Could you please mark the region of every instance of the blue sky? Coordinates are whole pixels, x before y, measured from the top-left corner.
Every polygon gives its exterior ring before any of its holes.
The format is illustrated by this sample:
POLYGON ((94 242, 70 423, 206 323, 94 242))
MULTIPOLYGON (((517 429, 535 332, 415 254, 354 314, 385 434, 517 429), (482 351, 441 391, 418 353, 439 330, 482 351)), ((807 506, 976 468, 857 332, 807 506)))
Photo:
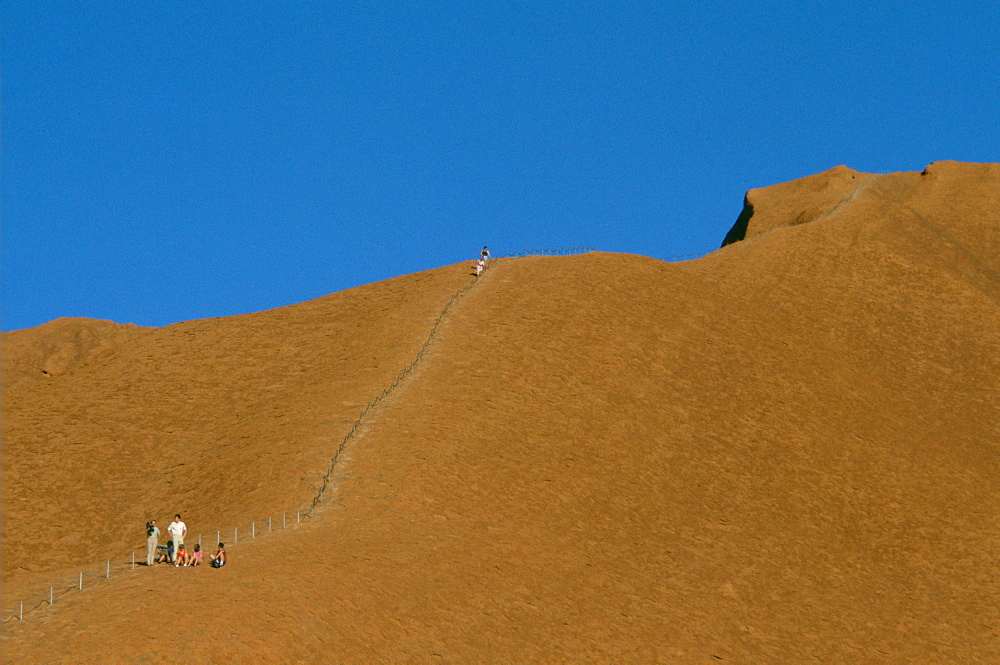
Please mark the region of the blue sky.
POLYGON ((809 175, 840 164, 871 172, 918 170, 935 160, 998 161, 1000 153, 1000 12, 994 2, 394 2, 60 2, 5 0, 2 6, 2 330, 30 327, 61 316, 83 316, 152 326, 283 306, 369 282, 474 258, 485 243, 497 254, 536 247, 589 246, 662 258, 714 249, 739 214, 745 190, 809 175))

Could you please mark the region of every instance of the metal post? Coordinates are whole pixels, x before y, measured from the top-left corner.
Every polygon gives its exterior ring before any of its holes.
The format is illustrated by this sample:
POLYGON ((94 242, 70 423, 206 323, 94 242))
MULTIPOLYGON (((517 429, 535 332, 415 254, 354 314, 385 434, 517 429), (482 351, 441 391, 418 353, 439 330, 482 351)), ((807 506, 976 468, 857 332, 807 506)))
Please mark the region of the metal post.
POLYGON ((201 549, 202 545, 202 537, 200 533, 199 533, 198 537, 198 541, 199 549, 201 549))
POLYGON ((133 571, 135 567, 135 553, 133 550, 131 557, 132 561, 131 562, 131 567, 133 571))
POLYGON ((53 588, 54 587, 50 586, 50 607, 53 603, 53 588))
POLYGON ((110 575, 110 562, 108 559, 106 566, 106 579, 109 579, 110 575))
POLYGON ((297 511, 296 515, 297 517, 297 523, 301 521, 300 518, 300 511, 297 511))
POLYGON ((234 535, 233 540, 234 544, 238 542, 238 528, 234 527, 234 535))
POLYGON ((79 576, 79 590, 83 591, 83 573, 84 572, 80 571, 79 576))
POLYGON ((268 520, 268 531, 269 533, 272 529, 272 519, 269 515, 268 520))
POLYGON ((23 622, 23 601, 20 601, 19 620, 23 622))
POLYGON ((286 517, 285 513, 283 513, 282 518, 282 527, 283 529, 286 528, 286 524, 285 517, 286 517))
POLYGON ((252 535, 252 539, 256 538, 255 537, 255 522, 252 521, 252 532, 251 530, 252 535))

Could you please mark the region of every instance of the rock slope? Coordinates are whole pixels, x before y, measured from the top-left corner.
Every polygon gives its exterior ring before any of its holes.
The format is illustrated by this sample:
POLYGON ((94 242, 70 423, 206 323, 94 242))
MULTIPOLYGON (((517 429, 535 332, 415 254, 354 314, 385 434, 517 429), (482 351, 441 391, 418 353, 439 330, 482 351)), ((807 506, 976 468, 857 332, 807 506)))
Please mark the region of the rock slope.
MULTIPOLYGON (((4 648, 32 662, 138 662, 179 659, 209 662, 802 662, 989 663, 1000 661, 1000 241, 1000 166, 944 162, 920 172, 873 176, 842 169, 747 194, 754 207, 743 238, 700 260, 670 264, 639 256, 603 254, 499 260, 449 312, 416 372, 373 412, 335 470, 334 484, 312 520, 231 548, 232 564, 223 570, 144 568, 64 598, 4 632, 4 648)), ((142 545, 136 527, 148 513, 166 518, 177 508, 207 530, 305 503, 355 413, 411 360, 445 302, 471 279, 465 264, 391 280, 272 312, 144 330, 74 323, 109 339, 46 377, 47 330, 5 335, 5 361, 30 375, 5 394, 5 569, 8 596, 98 554, 142 545), (43 558, 32 556, 32 527, 54 536, 66 522, 93 547, 89 551, 68 540, 43 558)))

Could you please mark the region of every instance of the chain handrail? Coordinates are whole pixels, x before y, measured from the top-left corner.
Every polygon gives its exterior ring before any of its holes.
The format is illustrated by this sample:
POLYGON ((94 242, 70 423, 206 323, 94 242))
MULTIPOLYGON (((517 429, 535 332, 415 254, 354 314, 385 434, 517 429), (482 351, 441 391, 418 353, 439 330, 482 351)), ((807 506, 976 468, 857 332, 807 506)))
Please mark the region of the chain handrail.
MULTIPOLYGON (((393 383, 370 402, 354 422, 335 452, 328 468, 323 477, 323 482, 307 510, 295 512, 297 524, 302 518, 311 517, 314 510, 320 502, 330 482, 337 464, 344 449, 350 440, 357 437, 366 417, 380 404, 396 390, 404 379, 411 375, 418 366, 436 335, 439 327, 455 302, 476 285, 481 277, 477 277, 457 291, 452 295, 435 320, 429 334, 411 363, 401 372, 393 383)), ((103 576, 108 579, 113 574, 119 574, 127 568, 134 570, 136 563, 135 556, 137 552, 143 554, 144 550, 131 550, 131 561, 112 565, 110 560, 100 569, 92 573, 80 571, 77 583, 67 586, 50 586, 48 597, 26 606, 25 601, 19 601, 18 611, 4 618, 1 623, 6 623, 16 619, 23 621, 24 614, 37 610, 47 604, 52 605, 54 601, 69 591, 75 589, 83 591, 83 578, 103 576)), ((251 540, 256 538, 256 520, 250 520, 250 528, 242 530, 244 541, 248 532, 251 540)), ((232 529, 233 537, 226 549, 239 544, 240 529, 238 525, 232 529)), ((281 529, 287 528, 286 519, 287 513, 283 513, 281 529)), ((271 517, 267 517, 268 532, 272 531, 271 517)), ((220 539, 224 533, 220 528, 215 533, 220 539)), ((485 262, 488 271, 493 264, 492 260, 485 262)), ((199 534, 199 543, 203 534, 199 534)))
MULTIPOLYGON (((354 421, 336 449, 322 478, 322 483, 305 511, 296 511, 296 524, 304 517, 312 517, 313 512, 322 501, 323 496, 329 485, 345 448, 352 439, 356 439, 367 417, 393 393, 419 366, 437 335, 441 325, 455 303, 469 292, 483 278, 477 277, 455 292, 444 306, 432 324, 430 332, 410 364, 403 369, 391 385, 384 389, 371 401, 354 421)), ((49 596, 25 607, 25 601, 20 601, 18 612, 3 619, 1 624, 17 619, 23 620, 23 616, 47 604, 51 605, 57 599, 74 589, 82 591, 84 577, 110 577, 136 565, 135 555, 144 553, 144 549, 130 551, 131 561, 113 564, 109 559, 104 566, 93 573, 80 571, 77 583, 66 586, 50 586, 49 596)), ((574 246, 561 248, 535 248, 505 253, 486 262, 485 269, 490 270, 496 259, 544 255, 566 255, 597 251, 591 246, 574 246)), ((662 259, 666 261, 687 260, 704 256, 708 252, 700 254, 681 254, 662 259)), ((239 526, 233 528, 233 538, 230 542, 230 547, 239 543, 239 526)), ((249 529, 250 539, 256 539, 256 520, 251 520, 249 529)), ((286 518, 289 513, 283 513, 281 529, 287 528, 286 518)), ((268 532, 272 531, 271 517, 267 517, 268 532)), ((222 529, 216 531, 217 537, 222 538, 222 529)))

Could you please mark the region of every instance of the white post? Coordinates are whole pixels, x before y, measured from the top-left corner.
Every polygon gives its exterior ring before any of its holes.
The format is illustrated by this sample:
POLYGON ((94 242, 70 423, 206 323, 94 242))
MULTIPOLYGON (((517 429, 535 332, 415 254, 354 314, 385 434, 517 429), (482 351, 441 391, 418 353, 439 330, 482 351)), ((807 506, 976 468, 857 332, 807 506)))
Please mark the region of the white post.
POLYGON ((268 531, 269 533, 272 529, 272 519, 269 515, 268 520, 268 531))
POLYGON ((135 553, 133 550, 131 557, 132 561, 131 562, 131 567, 134 572, 135 564, 135 553))
POLYGON ((300 522, 300 511, 297 511, 296 516, 297 514, 297 523, 300 522))
POLYGON ((201 549, 202 545, 202 537, 200 533, 199 533, 198 537, 198 541, 199 549, 201 549))
POLYGON ((282 527, 283 529, 286 528, 286 519, 285 521, 286 516, 285 513, 283 513, 282 518, 282 527))
POLYGON ((255 522, 252 521, 252 539, 256 538, 255 537, 255 522))
POLYGON ((106 566, 106 579, 109 579, 110 575, 110 562, 108 559, 106 566))
POLYGON ((83 573, 84 572, 80 571, 79 576, 79 590, 83 591, 82 590, 83 588, 83 573))
POLYGON ((53 588, 54 587, 50 586, 50 607, 53 603, 53 588))
POLYGON ((23 601, 20 601, 19 620, 23 622, 23 601))
POLYGON ((233 540, 234 544, 238 542, 238 528, 234 527, 234 535, 233 540))
POLYGON ((216 543, 221 542, 221 531, 219 530, 217 530, 217 534, 216 543))

